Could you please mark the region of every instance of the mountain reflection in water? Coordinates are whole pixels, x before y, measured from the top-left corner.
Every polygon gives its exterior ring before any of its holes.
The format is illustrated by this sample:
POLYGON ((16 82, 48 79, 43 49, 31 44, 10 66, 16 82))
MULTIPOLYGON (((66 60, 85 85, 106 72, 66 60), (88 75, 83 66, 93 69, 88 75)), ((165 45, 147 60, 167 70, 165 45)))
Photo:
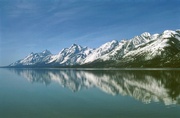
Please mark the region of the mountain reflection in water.
POLYGON ((87 70, 67 69, 9 69, 12 71, 21 76, 25 78, 32 83, 37 83, 35 82, 42 83, 48 85, 52 82, 56 82, 60 84, 62 86, 68 88, 74 92, 76 92, 82 89, 87 88, 95 87, 109 94, 114 95, 127 95, 132 97, 143 102, 144 103, 149 103, 153 101, 156 102, 163 102, 165 105, 178 104, 180 103, 180 71, 178 70, 122 70, 87 70))

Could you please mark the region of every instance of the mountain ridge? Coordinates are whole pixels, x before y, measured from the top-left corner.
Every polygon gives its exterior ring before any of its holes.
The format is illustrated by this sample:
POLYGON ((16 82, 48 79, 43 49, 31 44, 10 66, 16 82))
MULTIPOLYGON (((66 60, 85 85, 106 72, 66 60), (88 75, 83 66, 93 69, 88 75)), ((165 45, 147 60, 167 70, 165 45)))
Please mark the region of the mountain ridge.
POLYGON ((77 44, 73 44, 68 48, 64 48, 57 54, 53 55, 50 51, 46 50, 42 52, 38 53, 32 53, 27 56, 23 59, 17 61, 9 65, 8 67, 103 67, 101 68, 108 67, 131 67, 129 68, 136 67, 180 67, 180 31, 178 30, 175 31, 171 30, 166 30, 160 34, 155 34, 151 35, 149 32, 145 32, 138 36, 136 36, 128 40, 123 40, 119 41, 115 40, 108 42, 95 49, 87 47, 83 47, 77 44))

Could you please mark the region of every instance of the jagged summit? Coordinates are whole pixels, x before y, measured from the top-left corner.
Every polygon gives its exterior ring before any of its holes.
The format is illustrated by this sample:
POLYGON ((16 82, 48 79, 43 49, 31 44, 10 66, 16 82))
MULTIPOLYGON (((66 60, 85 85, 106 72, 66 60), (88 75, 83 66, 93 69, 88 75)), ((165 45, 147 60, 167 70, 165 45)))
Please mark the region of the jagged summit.
POLYGON ((119 41, 115 40, 108 42, 95 49, 93 49, 75 44, 72 44, 69 48, 65 48, 61 50, 58 54, 53 55, 50 51, 46 50, 42 52, 38 53, 31 53, 26 57, 9 65, 10 67, 14 67, 18 66, 18 67, 31 65, 32 66, 74 66, 76 65, 88 67, 180 67, 180 31, 178 30, 175 31, 171 30, 166 30, 161 34, 152 34, 145 32, 140 35, 133 38, 129 40, 123 40, 119 41))
POLYGON ((89 63, 94 61, 98 59, 100 59, 107 60, 105 59, 109 57, 107 56, 110 52, 114 50, 117 45, 118 47, 119 42, 117 40, 113 40, 110 42, 108 42, 102 45, 98 48, 94 50, 93 51, 90 55, 88 55, 86 59, 85 58, 84 63, 89 63))
POLYGON ((46 49, 47 50, 45 50, 41 53, 46 54, 48 55, 52 53, 50 51, 46 49))
POLYGON ((141 34, 142 37, 146 37, 147 38, 151 36, 152 35, 148 32, 145 32, 141 34))

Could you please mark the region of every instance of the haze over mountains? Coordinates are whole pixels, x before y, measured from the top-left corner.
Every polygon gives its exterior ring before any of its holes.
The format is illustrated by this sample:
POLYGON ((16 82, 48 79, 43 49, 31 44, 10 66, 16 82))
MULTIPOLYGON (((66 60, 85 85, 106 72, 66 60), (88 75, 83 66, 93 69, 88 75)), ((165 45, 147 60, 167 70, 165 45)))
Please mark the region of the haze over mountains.
POLYGON ((123 40, 119 41, 115 40, 106 43, 95 49, 79 46, 81 45, 73 44, 71 47, 62 49, 58 54, 52 54, 50 51, 46 50, 42 52, 38 53, 32 53, 27 56, 23 59, 17 61, 9 65, 9 67, 121 67, 176 67, 180 67, 180 30, 173 31, 171 30, 167 30, 160 34, 155 34, 151 35, 151 34, 147 32, 143 33, 139 36, 135 36, 134 38, 127 40, 123 40))

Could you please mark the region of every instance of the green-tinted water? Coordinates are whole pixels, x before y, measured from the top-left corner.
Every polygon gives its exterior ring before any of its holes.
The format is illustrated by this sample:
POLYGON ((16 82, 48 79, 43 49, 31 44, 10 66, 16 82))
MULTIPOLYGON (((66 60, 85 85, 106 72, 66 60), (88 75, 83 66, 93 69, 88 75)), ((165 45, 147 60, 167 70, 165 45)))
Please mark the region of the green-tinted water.
POLYGON ((98 70, 88 69, 84 70, 76 69, 0 69, 0 118, 180 118, 180 70, 98 70))

